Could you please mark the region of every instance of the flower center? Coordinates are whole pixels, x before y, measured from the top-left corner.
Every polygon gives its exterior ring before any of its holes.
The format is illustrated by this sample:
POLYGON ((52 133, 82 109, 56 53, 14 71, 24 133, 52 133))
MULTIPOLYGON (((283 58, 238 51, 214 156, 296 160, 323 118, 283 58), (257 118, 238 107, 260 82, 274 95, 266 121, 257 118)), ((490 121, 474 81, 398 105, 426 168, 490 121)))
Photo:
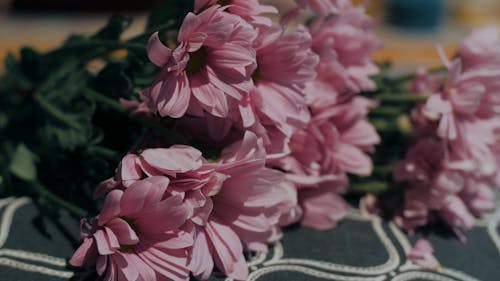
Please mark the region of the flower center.
POLYGON ((251 77, 254 83, 257 82, 260 78, 260 71, 258 67, 257 67, 254 71, 251 77))
POLYGON ((119 251, 123 253, 128 253, 133 252, 134 248, 135 245, 120 245, 120 247, 119 251))
POLYGON ((188 62, 186 66, 186 70, 187 74, 194 74, 202 70, 206 63, 207 57, 207 53, 208 55, 206 48, 202 47, 200 49, 194 52, 190 53, 189 54, 190 57, 188 62))
POLYGON ((217 1, 217 4, 222 6, 226 6, 226 5, 230 4, 231 0, 221 0, 217 1))

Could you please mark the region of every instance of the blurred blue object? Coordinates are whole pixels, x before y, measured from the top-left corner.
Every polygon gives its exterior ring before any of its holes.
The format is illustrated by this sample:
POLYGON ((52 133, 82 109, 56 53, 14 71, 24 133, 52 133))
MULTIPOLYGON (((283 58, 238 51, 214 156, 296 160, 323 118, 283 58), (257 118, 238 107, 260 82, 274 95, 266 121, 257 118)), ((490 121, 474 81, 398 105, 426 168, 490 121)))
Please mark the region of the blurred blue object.
POLYGON ((387 19, 390 24, 402 28, 420 30, 432 30, 438 27, 443 22, 445 5, 442 0, 387 0, 387 19))

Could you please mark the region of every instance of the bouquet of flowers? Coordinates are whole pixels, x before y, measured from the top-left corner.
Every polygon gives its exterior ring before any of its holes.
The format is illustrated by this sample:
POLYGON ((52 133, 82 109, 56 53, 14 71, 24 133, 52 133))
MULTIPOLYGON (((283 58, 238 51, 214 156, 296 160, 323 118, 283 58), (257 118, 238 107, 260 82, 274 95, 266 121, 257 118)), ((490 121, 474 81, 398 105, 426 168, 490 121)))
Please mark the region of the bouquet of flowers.
MULTIPOLYGON (((389 217, 408 233, 428 224, 445 223, 464 241, 476 218, 495 207, 494 188, 500 184, 500 31, 493 27, 477 30, 463 40, 454 58, 449 58, 438 48, 444 66, 405 75, 390 75, 390 65, 373 63, 371 54, 382 46, 373 29, 374 20, 366 14, 364 5, 355 5, 349 0, 296 0, 295 8, 279 14, 275 6, 263 5, 257 0, 169 0, 152 12, 145 33, 125 40, 121 36, 131 20, 117 15, 93 36, 72 36, 60 47, 44 54, 24 47, 18 58, 7 56, 5 73, 0 82, 0 195, 30 195, 45 216, 57 217, 62 208, 81 218, 82 241, 69 263, 96 273, 104 280, 134 281, 207 279, 215 272, 243 281, 248 273, 246 258, 254 252, 264 252, 282 237, 282 228, 296 223, 319 230, 332 229, 347 213, 350 204, 359 200, 366 210, 389 217)), ((426 266, 435 267, 431 246, 420 240, 410 257, 426 266)))

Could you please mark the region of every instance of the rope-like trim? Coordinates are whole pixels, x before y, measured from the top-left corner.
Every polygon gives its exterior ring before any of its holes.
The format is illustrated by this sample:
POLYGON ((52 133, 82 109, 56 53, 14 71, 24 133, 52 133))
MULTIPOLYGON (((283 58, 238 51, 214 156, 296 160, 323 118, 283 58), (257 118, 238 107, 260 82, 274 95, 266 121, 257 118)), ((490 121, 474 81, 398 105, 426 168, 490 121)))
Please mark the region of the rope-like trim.
POLYGON ((389 258, 385 263, 375 266, 364 267, 343 265, 328 262, 293 258, 269 261, 265 263, 266 265, 283 264, 305 265, 325 270, 354 274, 365 275, 379 275, 388 273, 396 269, 400 264, 400 258, 396 248, 386 233, 383 229, 381 219, 377 217, 372 217, 372 223, 373 229, 387 251, 389 258))
POLYGON ((411 245, 406 235, 392 222, 390 224, 389 222, 389 227, 395 237, 399 243, 403 250, 405 255, 409 253, 411 250, 411 245))
POLYGON ((272 265, 274 266, 265 267, 251 273, 246 281, 255 281, 261 277, 269 273, 286 271, 303 273, 304 274, 311 276, 328 280, 347 281, 381 281, 386 279, 386 276, 384 275, 376 277, 368 277, 346 276, 324 272, 302 266, 294 265, 272 265))
POLYGON ((418 280, 441 281, 455 281, 457 280, 448 277, 429 272, 419 271, 414 271, 410 272, 406 272, 394 277, 391 281, 399 281, 418 280))
POLYGON ((487 231, 492 240, 496 246, 498 251, 500 252, 500 236, 498 232, 498 228, 500 221, 500 209, 498 209, 495 213, 493 217, 489 220, 487 227, 487 231))
POLYGON ((0 249, 0 257, 4 256, 21 259, 32 261, 41 262, 51 265, 62 267, 66 267, 66 260, 64 259, 51 256, 39 253, 29 252, 20 250, 4 249, 0 249))
POLYGON ((67 271, 56 270, 41 266, 34 265, 17 261, 4 257, 0 257, 0 265, 20 270, 32 272, 66 279, 73 277, 73 272, 67 271))
POLYGON ((13 200, 6 208, 2 216, 2 220, 0 226, 0 249, 4 245, 8 237, 12 223, 13 218, 15 211, 21 207, 22 206, 31 202, 30 199, 26 198, 18 198, 20 199, 13 200))

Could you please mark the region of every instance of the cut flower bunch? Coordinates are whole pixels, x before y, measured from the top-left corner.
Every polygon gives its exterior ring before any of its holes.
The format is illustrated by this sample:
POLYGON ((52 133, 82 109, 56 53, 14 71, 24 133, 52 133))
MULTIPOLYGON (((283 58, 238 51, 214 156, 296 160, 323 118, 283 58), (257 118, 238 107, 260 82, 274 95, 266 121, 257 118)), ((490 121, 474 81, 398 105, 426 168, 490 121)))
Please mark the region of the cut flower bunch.
MULTIPOLYGON (((70 260, 71 265, 97 275, 104 280, 132 281, 208 279, 214 272, 240 281, 248 278, 247 257, 266 250, 283 237, 282 228, 295 224, 324 231, 333 228, 346 216, 350 205, 359 199, 364 208, 381 215, 387 215, 410 234, 421 227, 437 223, 445 224, 465 242, 467 231, 484 212, 495 208, 495 189, 500 183, 500 31, 493 27, 477 30, 463 40, 455 56, 449 59, 438 47, 444 66, 401 76, 388 75, 389 65, 372 62, 372 54, 383 46, 373 31, 374 20, 366 14, 364 5, 355 5, 349 0, 296 0, 293 9, 279 13, 276 7, 262 4, 257 0, 169 0, 151 14, 145 33, 123 41, 121 36, 131 20, 115 15, 95 36, 71 36, 61 47, 43 54, 23 47, 19 58, 6 57, 7 73, 0 79, 0 196, 31 196, 43 214, 57 220, 61 208, 81 218, 81 243, 70 260)), ((412 254, 424 266, 437 267, 429 242, 420 241, 412 254)))

